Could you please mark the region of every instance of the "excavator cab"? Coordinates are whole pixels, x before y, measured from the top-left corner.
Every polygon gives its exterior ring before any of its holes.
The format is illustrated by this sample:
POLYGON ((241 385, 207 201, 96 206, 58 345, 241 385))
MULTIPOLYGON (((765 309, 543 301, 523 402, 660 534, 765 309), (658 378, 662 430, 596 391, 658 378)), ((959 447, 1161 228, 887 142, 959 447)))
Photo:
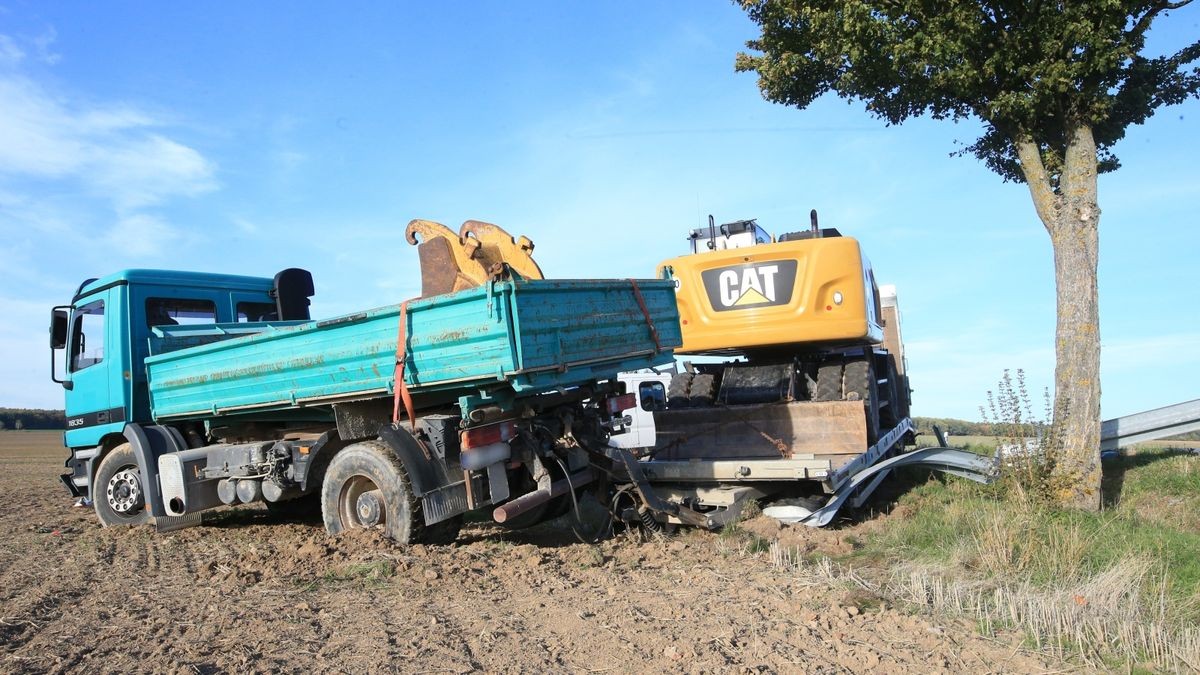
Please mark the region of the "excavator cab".
POLYGON ((773 237, 757 224, 755 219, 741 220, 716 226, 713 217, 709 216, 709 227, 693 229, 688 238, 691 245, 691 254, 702 253, 710 251, 727 250, 769 243, 773 242, 773 237))

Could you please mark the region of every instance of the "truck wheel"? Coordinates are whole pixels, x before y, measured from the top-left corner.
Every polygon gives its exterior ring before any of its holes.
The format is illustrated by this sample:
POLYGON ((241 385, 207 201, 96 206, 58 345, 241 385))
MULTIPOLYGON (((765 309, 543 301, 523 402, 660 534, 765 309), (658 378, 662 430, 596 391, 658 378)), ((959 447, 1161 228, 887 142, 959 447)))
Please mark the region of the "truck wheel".
POLYGON ((324 524, 329 534, 337 534, 348 529, 381 527, 386 535, 403 545, 425 541, 431 543, 446 543, 458 535, 461 517, 425 529, 420 501, 415 497, 406 471, 400 461, 386 444, 380 441, 367 441, 348 446, 334 456, 327 469, 321 489, 321 501, 324 524))
POLYGON ((846 361, 844 374, 845 390, 845 396, 848 401, 855 397, 864 403, 868 442, 873 445, 879 438, 880 417, 878 391, 878 384, 870 357, 861 357, 846 361))
POLYGON ((146 507, 146 497, 137 461, 129 443, 123 443, 112 449, 101 462, 97 471, 92 491, 94 508, 101 524, 106 527, 140 525, 149 522, 150 515, 146 507))

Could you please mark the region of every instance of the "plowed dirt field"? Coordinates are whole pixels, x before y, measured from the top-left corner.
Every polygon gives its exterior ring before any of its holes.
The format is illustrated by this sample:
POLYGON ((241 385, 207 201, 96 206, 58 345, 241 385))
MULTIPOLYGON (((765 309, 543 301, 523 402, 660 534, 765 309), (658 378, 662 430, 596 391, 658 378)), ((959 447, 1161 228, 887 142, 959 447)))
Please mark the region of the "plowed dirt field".
MULTIPOLYGON (((173 672, 184 673, 302 671, 341 672, 807 672, 820 673, 1059 672, 1070 667, 1022 649, 1018 637, 983 638, 964 623, 918 615, 840 588, 817 585, 774 567, 768 557, 711 533, 695 531, 643 542, 624 534, 596 546, 577 543, 562 522, 514 533, 483 523, 468 524, 456 544, 446 547, 398 547, 367 531, 329 538, 317 518, 283 523, 256 506, 224 509, 203 526, 168 534, 141 529, 101 529, 89 509, 77 508, 57 480, 65 455, 57 433, 0 431, 0 672, 173 672)), ((808 547, 836 549, 847 542, 845 530, 815 534, 808 547)), ((769 534, 778 528, 761 518, 746 527, 769 534)), ((878 520, 855 527, 882 527, 878 520)))

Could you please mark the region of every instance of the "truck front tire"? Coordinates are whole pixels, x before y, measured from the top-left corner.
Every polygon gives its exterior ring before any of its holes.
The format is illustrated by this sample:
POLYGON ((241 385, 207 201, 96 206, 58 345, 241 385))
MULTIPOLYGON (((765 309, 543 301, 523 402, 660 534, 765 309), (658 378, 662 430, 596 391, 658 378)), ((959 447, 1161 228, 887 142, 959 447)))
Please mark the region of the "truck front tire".
POLYGON ((137 460, 129 443, 123 443, 113 448, 101 461, 92 486, 92 498, 95 511, 100 522, 104 527, 142 525, 150 521, 150 514, 146 506, 146 494, 137 460))
POLYGON ((413 492, 407 470, 389 447, 383 441, 365 441, 348 446, 334 456, 327 469, 321 489, 321 502, 324 524, 329 534, 337 534, 348 529, 381 527, 385 535, 399 543, 449 543, 456 538, 461 521, 461 516, 426 528, 420 502, 413 492))

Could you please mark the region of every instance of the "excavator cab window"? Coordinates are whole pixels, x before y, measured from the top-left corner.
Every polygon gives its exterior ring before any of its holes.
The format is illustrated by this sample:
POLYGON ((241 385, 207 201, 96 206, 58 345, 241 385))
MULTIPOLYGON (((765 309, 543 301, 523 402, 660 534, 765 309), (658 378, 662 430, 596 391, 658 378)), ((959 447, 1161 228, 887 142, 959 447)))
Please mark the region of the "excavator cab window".
POLYGON ((771 242, 771 235, 758 225, 754 219, 746 219, 723 224, 719 226, 711 225, 693 230, 689 236, 691 244, 692 253, 743 248, 771 242))

